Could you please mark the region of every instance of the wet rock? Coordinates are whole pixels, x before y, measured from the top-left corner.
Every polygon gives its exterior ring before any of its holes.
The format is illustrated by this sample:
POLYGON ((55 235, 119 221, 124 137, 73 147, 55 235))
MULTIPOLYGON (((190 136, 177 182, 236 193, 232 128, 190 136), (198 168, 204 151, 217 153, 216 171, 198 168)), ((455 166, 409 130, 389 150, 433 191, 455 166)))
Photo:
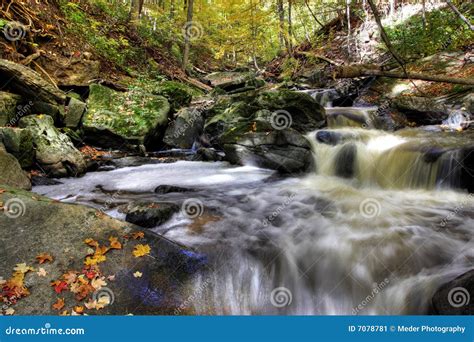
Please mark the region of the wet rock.
POLYGON ((10 153, 17 158, 22 168, 28 168, 32 167, 34 162, 35 156, 35 152, 33 144, 33 139, 31 131, 27 129, 23 129, 8 127, 0 128, 0 142, 4 142, 3 143, 7 152, 10 153))
POLYGON ((287 128, 291 128, 301 133, 306 133, 321 127, 325 124, 326 117, 324 108, 314 99, 309 94, 287 90, 276 90, 263 92, 259 94, 253 106, 257 106, 262 109, 266 109, 275 113, 272 122, 274 126, 282 124, 287 128), (289 112, 289 119, 287 116, 289 112), (279 117, 281 121, 278 121, 279 117))
POLYGON ((0 91, 0 126, 13 125, 18 121, 17 115, 17 107, 21 101, 21 96, 5 92, 0 91))
POLYGON ((136 141, 138 145, 145 145, 150 148, 155 146, 160 143, 168 124, 168 116, 170 112, 170 105, 166 98, 141 91, 118 92, 106 87, 96 84, 90 85, 90 93, 88 101, 88 112, 84 115, 83 120, 84 131, 87 139, 102 147, 121 146, 121 143, 136 141), (100 139, 99 134, 107 132, 108 139, 100 139))
POLYGON ((138 203, 131 203, 127 208, 126 221, 146 228, 152 228, 158 226, 163 223, 170 219, 174 214, 180 210, 180 206, 176 204, 167 202, 142 202, 138 203))
POLYGON ((204 124, 204 120, 202 112, 194 108, 184 108, 177 113, 173 122, 170 124, 165 133, 163 142, 172 147, 186 149, 190 149, 203 132, 204 124))
POLYGON ((330 145, 337 145, 342 139, 341 135, 336 132, 328 131, 326 131, 322 130, 324 131, 319 131, 317 132, 315 137, 318 142, 330 145))
POLYGON ((161 185, 156 188, 155 188, 154 192, 158 194, 178 193, 192 192, 196 191, 194 189, 181 187, 177 186, 169 185, 161 185))
POLYGON ((417 124, 418 125, 432 125, 441 124, 443 120, 447 119, 449 115, 447 107, 443 104, 435 99, 415 96, 398 96, 392 100, 392 105, 406 116, 408 120, 417 124))
POLYGON ((430 314, 439 315, 474 315, 474 270, 472 270, 450 281, 443 285, 437 290, 432 299, 432 306, 430 309, 430 314))
POLYGON ((461 188, 466 190, 470 193, 474 193, 474 147, 469 147, 471 148, 466 148, 462 149, 461 154, 461 163, 462 167, 461 172, 461 188))
POLYGON ((33 143, 36 149, 36 160, 47 173, 53 177, 58 177, 77 176, 83 174, 86 169, 86 164, 82 155, 74 146, 68 136, 58 131, 54 126, 53 119, 49 116, 40 116, 29 116, 25 117, 20 120, 20 127, 29 129, 32 133, 33 143))
POLYGON ((64 121, 64 115, 65 115, 63 106, 42 101, 33 101, 32 105, 27 109, 29 109, 27 115, 35 115, 33 114, 42 115, 47 115, 52 117, 56 125, 61 125, 64 121))
POLYGON ((345 144, 339 151, 336 157, 335 164, 335 175, 345 178, 353 178, 355 171, 355 164, 357 157, 357 148, 355 144, 345 144))
POLYGON ((33 186, 49 186, 63 184, 60 181, 43 176, 32 176, 32 177, 31 181, 33 186))
MULTIPOLYGON (((9 279, 17 263, 24 263, 34 266, 36 255, 47 252, 54 257, 54 262, 41 265, 48 273, 47 278, 39 277, 33 272, 29 272, 24 280, 31 294, 14 304, 15 313, 21 315, 58 315, 57 311, 52 308, 58 297, 50 285, 50 280, 60 279, 63 274, 71 270, 82 271, 89 247, 83 241, 91 237, 102 245, 109 245, 109 236, 118 237, 123 245, 122 249, 109 251, 104 262, 100 264, 100 270, 104 277, 115 275, 114 280, 104 279, 107 283, 105 291, 113 296, 113 303, 98 311, 85 309, 88 314, 112 314, 116 315, 137 314, 171 314, 186 297, 185 290, 181 284, 189 279, 190 274, 197 271, 206 264, 206 257, 147 230, 144 238, 139 240, 125 239, 124 236, 142 230, 137 226, 110 218, 106 215, 97 215, 97 210, 78 205, 64 204, 28 192, 7 188, 7 192, 0 194, 0 202, 16 201, 19 210, 16 218, 0 215, 0 247, 3 252, 0 261, 0 274, 9 279), (150 257, 137 258, 131 253, 137 244, 149 245, 151 249, 150 257), (142 278, 136 278, 132 275, 139 270, 142 274, 142 278)), ((82 302, 76 301, 70 291, 63 291, 62 295, 66 300, 66 308, 70 313, 73 305, 80 305, 92 298, 93 292, 82 302)))
POLYGON ((0 143, 0 184, 19 188, 27 190, 31 189, 31 184, 30 180, 22 169, 19 163, 16 158, 12 155, 6 152, 3 145, 0 143))
POLYGON ((295 173, 308 172, 314 169, 314 162, 310 143, 306 139, 302 134, 290 129, 287 129, 268 133, 258 133, 248 132, 241 135, 235 136, 231 139, 223 142, 227 160, 235 164, 244 164, 245 161, 250 161, 261 167, 276 170, 283 174, 290 174, 295 173))
POLYGON ((221 161, 224 159, 222 157, 215 149, 211 148, 206 148, 202 147, 197 150, 195 156, 194 154, 193 160, 198 161, 206 161, 210 162, 221 161))

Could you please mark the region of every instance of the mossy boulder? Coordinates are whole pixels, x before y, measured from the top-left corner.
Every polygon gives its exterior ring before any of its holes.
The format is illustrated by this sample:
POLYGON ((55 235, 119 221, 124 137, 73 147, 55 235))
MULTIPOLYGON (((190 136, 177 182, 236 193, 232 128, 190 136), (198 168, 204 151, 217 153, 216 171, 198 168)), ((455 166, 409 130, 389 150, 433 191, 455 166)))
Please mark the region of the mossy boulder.
POLYGON ((30 180, 26 174, 22 169, 19 163, 15 157, 7 152, 2 144, 0 144, 0 187, 5 185, 22 189, 27 190, 31 189, 31 184, 30 180))
POLYGON ((21 96, 18 95, 0 91, 0 126, 12 125, 12 124, 16 123, 17 119, 17 107, 21 101, 21 96))
POLYGON ((31 131, 28 129, 24 129, 8 127, 3 127, 5 128, 0 128, 0 142, 4 142, 3 143, 7 152, 10 153, 17 158, 22 168, 30 168, 33 164, 35 156, 35 152, 33 144, 33 137, 31 131))
POLYGON ((82 154, 76 149, 67 135, 59 132, 54 126, 53 120, 50 116, 42 115, 31 115, 21 119, 19 124, 21 128, 26 128, 30 130, 32 134, 33 143, 36 150, 36 160, 45 171, 52 177, 57 177, 78 176, 82 174, 86 171, 86 164, 82 154))
POLYGON ((212 73, 208 75, 204 78, 204 81, 216 89, 220 89, 226 91, 224 92, 233 93, 240 92, 258 88, 265 85, 265 81, 256 77, 255 73, 251 72, 237 72, 233 71, 231 72, 218 72, 212 73))
POLYGON ((192 100, 193 96, 199 96, 200 92, 182 83, 177 82, 173 81, 164 81, 154 88, 155 89, 151 92, 155 95, 160 95, 166 98, 169 102, 171 106, 171 110, 174 112, 178 111, 180 108, 184 107, 189 106, 192 100))
POLYGON ((325 110, 316 100, 306 93, 293 91, 284 89, 279 90, 260 92, 253 105, 259 108, 282 113, 286 112, 290 115, 289 118, 290 119, 289 126, 299 132, 304 133, 320 128, 325 124, 325 110))
POLYGON ((159 143, 168 124, 168 119, 170 111, 170 105, 168 101, 165 97, 151 94, 137 90, 126 92, 119 92, 97 84, 90 85, 90 93, 88 101, 88 111, 83 118, 83 127, 86 136, 100 133, 107 134, 111 137, 115 136, 125 142, 129 140, 149 146, 152 146, 159 143))

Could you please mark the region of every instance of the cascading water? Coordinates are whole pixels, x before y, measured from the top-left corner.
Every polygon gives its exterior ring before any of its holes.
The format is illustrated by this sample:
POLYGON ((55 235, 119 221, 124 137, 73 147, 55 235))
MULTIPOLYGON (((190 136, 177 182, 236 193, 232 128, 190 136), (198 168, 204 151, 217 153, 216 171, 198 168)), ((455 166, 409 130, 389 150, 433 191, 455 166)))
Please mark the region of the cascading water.
MULTIPOLYGON (((374 130, 344 127, 315 132, 307 136, 313 143, 317 172, 303 177, 278 180, 271 178, 271 171, 250 167, 232 167, 224 163, 179 162, 172 164, 147 165, 104 172, 91 173, 80 179, 68 179, 59 185, 34 188, 37 192, 62 200, 85 203, 97 207, 106 206, 111 215, 123 217, 116 208, 132 200, 171 201, 181 202, 191 199, 202 206, 199 217, 189 217, 180 212, 169 221, 153 230, 208 255, 209 266, 184 285, 189 295, 176 304, 190 313, 208 314, 426 314, 432 294, 441 284, 469 270, 474 260, 474 198, 459 189, 460 147, 465 145, 466 139, 460 136, 409 130, 392 134, 374 130), (152 189, 162 184, 192 187, 194 191, 189 193, 155 194, 152 189)), ((345 114, 367 118, 365 110, 349 108, 345 114)), ((344 109, 337 109, 341 116, 344 109)))

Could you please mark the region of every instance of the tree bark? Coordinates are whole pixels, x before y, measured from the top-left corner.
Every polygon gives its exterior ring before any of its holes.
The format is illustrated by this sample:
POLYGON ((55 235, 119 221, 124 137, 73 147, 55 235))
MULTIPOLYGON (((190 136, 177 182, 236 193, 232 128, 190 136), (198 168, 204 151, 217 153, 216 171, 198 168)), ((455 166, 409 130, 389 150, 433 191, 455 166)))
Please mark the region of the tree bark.
POLYGON ((419 80, 435 82, 440 82, 458 84, 469 85, 474 86, 474 79, 464 78, 459 78, 442 75, 432 75, 420 73, 407 72, 385 71, 372 68, 375 66, 359 65, 354 65, 350 66, 341 66, 335 68, 333 77, 338 78, 351 78, 375 76, 392 78, 405 79, 419 80))
POLYGON ((294 0, 288 0, 288 52, 290 56, 293 54, 293 32, 292 13, 292 1, 294 0))
POLYGON ((311 15, 316 22, 316 23, 320 25, 320 27, 323 27, 323 25, 318 19, 314 12, 311 8, 309 4, 308 0, 304 0, 305 4, 311 15))
POLYGON ((130 13, 129 18, 130 16, 130 22, 133 26, 137 26, 138 25, 140 12, 141 0, 132 0, 131 5, 130 13))
POLYGON ((474 31, 474 25, 470 23, 470 22, 457 8, 450 0, 446 0, 446 2, 451 9, 456 13, 458 17, 466 23, 470 29, 470 30, 474 31))
POLYGON ((380 15, 375 4, 373 0, 367 0, 372 11, 374 15, 375 19, 380 31, 381 37, 389 51, 405 72, 405 68, 403 59, 401 57, 396 51, 393 47, 385 30, 382 24, 380 15))
MULTIPOLYGON (((185 35, 185 40, 183 58, 183 70, 186 71, 187 64, 188 64, 190 48, 190 38, 191 40, 190 34, 186 32, 185 35)), ((191 25, 193 18, 193 10, 194 0, 188 0, 187 7, 187 25, 191 25)))
POLYGON ((280 45, 281 49, 286 48, 288 51, 288 43, 285 31, 285 18, 283 0, 277 0, 277 8, 279 20, 279 33, 280 45))

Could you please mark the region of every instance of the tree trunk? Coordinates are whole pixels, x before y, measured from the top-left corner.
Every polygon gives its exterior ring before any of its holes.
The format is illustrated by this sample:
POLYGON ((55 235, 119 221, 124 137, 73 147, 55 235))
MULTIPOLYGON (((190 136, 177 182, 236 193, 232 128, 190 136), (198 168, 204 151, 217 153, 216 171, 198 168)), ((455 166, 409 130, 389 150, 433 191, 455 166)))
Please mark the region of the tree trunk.
POLYGON ((130 22, 133 26, 137 26, 139 21, 140 10, 141 4, 140 6, 141 0, 132 0, 131 3, 131 8, 129 18, 130 16, 130 22))
POLYGON ((292 13, 292 1, 294 0, 288 0, 288 51, 289 55, 292 55, 293 53, 293 32, 292 13))
POLYGON ((277 8, 279 19, 279 33, 280 45, 281 49, 286 48, 288 51, 288 43, 287 38, 285 32, 285 18, 283 0, 277 0, 277 8))
POLYGON ((305 4, 311 15, 316 22, 316 23, 320 25, 320 27, 323 27, 323 24, 319 21, 314 12, 311 8, 309 4, 308 0, 304 0, 305 4))
MULTIPOLYGON (((190 42, 191 36, 190 38, 190 33, 186 32, 185 35, 185 40, 183 58, 183 70, 186 71, 187 64, 188 64, 190 48, 190 42)), ((192 25, 193 15, 193 10, 194 0, 188 0, 187 15, 187 25, 192 25)))
POLYGON ((474 79, 464 78, 459 78, 441 75, 433 75, 420 73, 388 71, 383 71, 379 69, 375 69, 373 65, 354 65, 350 66, 342 66, 334 68, 334 78, 351 78, 375 76, 392 78, 405 79, 419 80, 435 82, 441 82, 457 84, 470 85, 474 86, 474 79))
POLYGON ((474 31, 474 25, 470 23, 470 22, 454 5, 450 0, 446 0, 446 2, 451 9, 456 13, 458 17, 466 23, 470 29, 470 30, 474 31))
POLYGON ((374 15, 375 19, 380 31, 381 37, 389 51, 405 72, 406 73, 404 62, 400 55, 395 51, 383 26, 381 20, 380 15, 375 4, 373 0, 367 0, 372 11, 374 15))

